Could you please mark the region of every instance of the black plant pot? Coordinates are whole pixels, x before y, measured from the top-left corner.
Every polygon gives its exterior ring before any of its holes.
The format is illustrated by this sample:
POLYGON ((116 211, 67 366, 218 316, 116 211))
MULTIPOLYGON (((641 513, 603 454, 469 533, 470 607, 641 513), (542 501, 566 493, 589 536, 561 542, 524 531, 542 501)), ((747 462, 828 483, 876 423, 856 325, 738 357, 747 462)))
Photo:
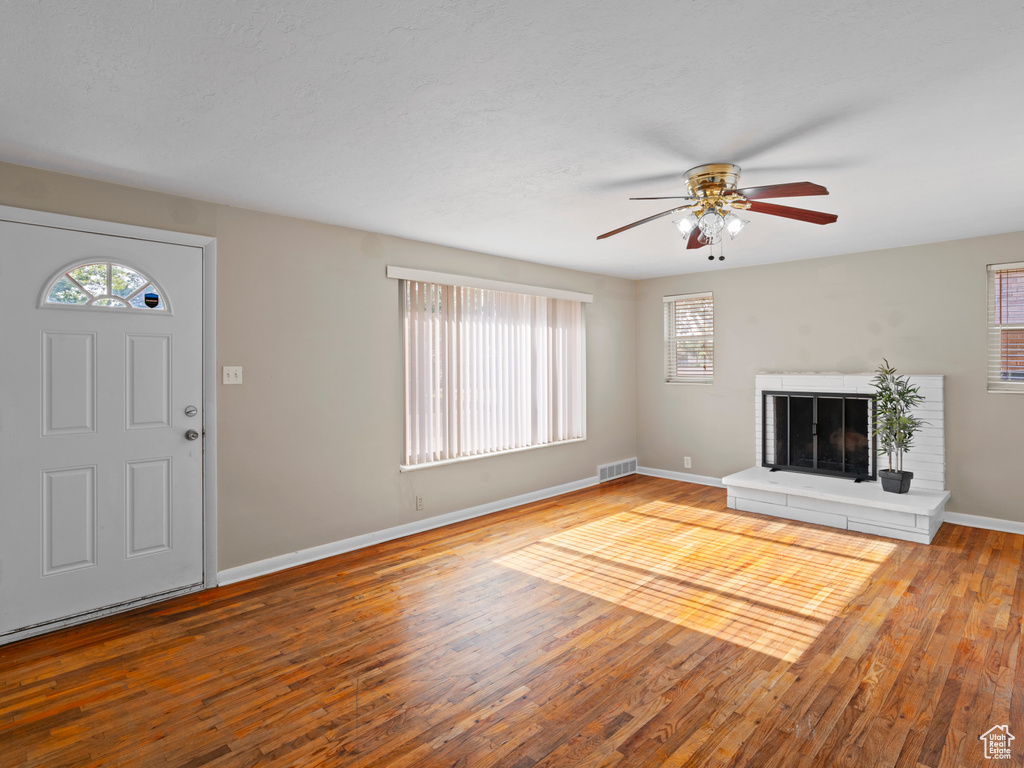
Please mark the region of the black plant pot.
POLYGON ((901 471, 879 470, 878 475, 881 481, 883 491, 895 493, 908 493, 914 473, 910 471, 901 471))

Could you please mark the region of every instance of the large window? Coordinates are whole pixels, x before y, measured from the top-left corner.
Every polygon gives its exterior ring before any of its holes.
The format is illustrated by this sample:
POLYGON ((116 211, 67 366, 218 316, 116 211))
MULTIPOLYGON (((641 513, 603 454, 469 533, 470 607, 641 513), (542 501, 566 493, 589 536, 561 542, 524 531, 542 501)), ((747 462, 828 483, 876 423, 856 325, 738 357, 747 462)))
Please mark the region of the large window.
POLYGON ((665 361, 666 381, 674 383, 712 383, 714 372, 714 318, 713 295, 709 292, 664 297, 666 354, 665 361))
POLYGON ((988 266, 988 392, 1024 392, 1024 262, 988 266))
POLYGON ((405 371, 405 443, 403 467, 410 468, 585 438, 585 349, 583 301, 590 300, 588 295, 554 291, 555 297, 429 280, 408 279, 422 273, 389 267, 389 276, 405 275, 401 284, 405 371))

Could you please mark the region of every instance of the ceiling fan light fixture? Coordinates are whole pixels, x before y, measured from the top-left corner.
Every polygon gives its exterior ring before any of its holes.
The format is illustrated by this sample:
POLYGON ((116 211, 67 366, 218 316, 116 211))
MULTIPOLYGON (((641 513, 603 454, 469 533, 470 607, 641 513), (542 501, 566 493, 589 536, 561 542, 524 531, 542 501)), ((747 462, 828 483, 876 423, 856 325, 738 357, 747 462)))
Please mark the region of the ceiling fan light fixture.
POLYGON ((741 218, 734 212, 730 211, 724 218, 724 222, 725 228, 731 238, 735 238, 740 232, 749 222, 741 218))
POLYGON ((734 210, 748 211, 822 225, 837 222, 838 215, 764 202, 764 199, 808 196, 829 194, 825 187, 806 181, 742 188, 738 187, 740 167, 727 163, 713 163, 693 167, 683 175, 690 195, 629 198, 633 200, 683 200, 690 201, 630 223, 599 235, 596 239, 601 240, 655 220, 687 211, 681 218, 673 222, 687 242, 688 250, 721 243, 723 229, 734 239, 747 224, 734 210))
POLYGON ((725 219, 716 209, 710 209, 700 216, 698 224, 703 238, 708 242, 713 242, 720 234, 725 224, 725 219))
POLYGON ((678 220, 673 222, 684 239, 688 239, 693 229, 698 226, 699 223, 697 218, 691 210, 685 216, 678 220))

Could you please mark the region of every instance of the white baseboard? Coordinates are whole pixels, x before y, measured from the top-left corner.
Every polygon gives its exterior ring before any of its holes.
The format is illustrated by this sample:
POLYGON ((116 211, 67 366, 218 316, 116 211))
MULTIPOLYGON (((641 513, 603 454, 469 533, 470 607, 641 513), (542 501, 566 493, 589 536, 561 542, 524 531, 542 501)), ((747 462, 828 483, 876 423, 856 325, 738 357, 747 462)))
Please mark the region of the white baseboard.
MULTIPOLYGON (((599 479, 595 476, 580 480, 492 502, 402 525, 270 558, 221 571, 217 574, 219 586, 231 584, 347 552, 489 514, 506 509, 597 485, 599 479)), ((1011 533, 1024 534, 1024 523, 960 513, 945 512, 945 522, 1011 533)), ((720 478, 638 466, 637 474, 721 488, 725 487, 720 478)))
POLYGON ((242 581, 347 552, 507 509, 593 486, 598 484, 598 478, 594 476, 580 480, 480 505, 434 517, 302 550, 223 570, 218 573, 218 583, 222 586, 242 581))
POLYGON ((944 517, 944 521, 954 524, 1016 534, 1024 534, 1024 523, 1000 519, 946 511, 944 517))
POLYGON ((725 487, 720 478, 651 468, 638 466, 637 473, 643 475, 692 483, 722 488, 725 487))

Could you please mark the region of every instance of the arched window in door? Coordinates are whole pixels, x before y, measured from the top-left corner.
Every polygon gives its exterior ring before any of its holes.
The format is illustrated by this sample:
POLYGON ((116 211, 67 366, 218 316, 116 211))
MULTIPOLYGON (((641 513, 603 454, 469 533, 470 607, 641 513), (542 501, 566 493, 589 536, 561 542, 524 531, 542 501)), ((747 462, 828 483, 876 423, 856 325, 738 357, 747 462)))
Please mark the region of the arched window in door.
POLYGON ((168 312, 168 300, 154 281, 136 269, 115 262, 90 262, 75 264, 54 276, 44 292, 40 306, 49 308, 60 307, 135 310, 150 312, 168 312))

